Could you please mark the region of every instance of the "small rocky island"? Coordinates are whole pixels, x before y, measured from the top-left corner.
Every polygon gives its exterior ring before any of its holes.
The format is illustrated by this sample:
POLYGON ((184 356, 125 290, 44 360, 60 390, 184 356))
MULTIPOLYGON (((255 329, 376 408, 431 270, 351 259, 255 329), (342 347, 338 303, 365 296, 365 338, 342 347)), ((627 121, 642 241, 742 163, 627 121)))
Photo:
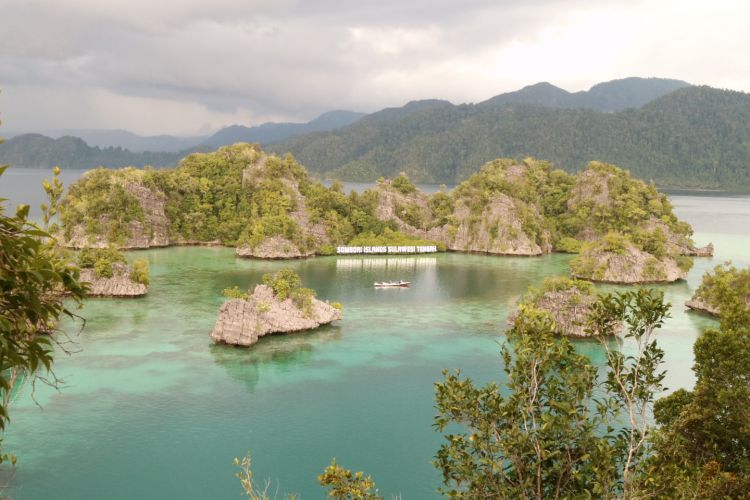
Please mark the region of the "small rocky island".
POLYGON ((739 305, 750 309, 750 268, 744 269, 738 269, 730 264, 726 263, 715 267, 713 271, 705 273, 699 286, 690 300, 685 305, 690 309, 716 316, 721 316, 720 304, 734 301, 739 305))
MULTIPOLYGON (((545 279, 540 288, 531 288, 518 303, 516 309, 509 316, 508 323, 511 327, 515 324, 521 313, 522 308, 532 308, 545 313, 553 320, 555 333, 562 336, 584 338, 589 336, 586 331, 587 322, 592 306, 596 301, 598 296, 594 287, 590 282, 562 277, 550 277, 545 279)), ((622 328, 621 324, 613 330, 618 333, 622 328)))
POLYGON ((581 252, 571 263, 571 274, 576 278, 599 282, 619 284, 630 284, 672 282, 686 278, 689 270, 692 266, 692 261, 687 257, 676 253, 668 254, 662 252, 652 253, 640 247, 626 236, 620 233, 612 232, 600 240, 584 246, 581 252))
POLYGON ((263 275, 263 283, 256 286, 252 293, 246 293, 236 288, 224 290, 225 295, 230 299, 221 306, 218 318, 210 335, 215 342, 242 346, 252 346, 262 336, 279 333, 290 333, 314 329, 341 319, 341 304, 324 302, 316 298, 313 290, 301 287, 300 277, 291 270, 285 269, 273 274, 263 275))
POLYGON ((139 297, 144 296, 148 293, 149 277, 148 262, 141 259, 134 262, 132 266, 128 264, 122 252, 112 247, 104 248, 87 248, 80 251, 77 256, 77 263, 81 270, 81 281, 89 284, 87 295, 91 297, 139 297))

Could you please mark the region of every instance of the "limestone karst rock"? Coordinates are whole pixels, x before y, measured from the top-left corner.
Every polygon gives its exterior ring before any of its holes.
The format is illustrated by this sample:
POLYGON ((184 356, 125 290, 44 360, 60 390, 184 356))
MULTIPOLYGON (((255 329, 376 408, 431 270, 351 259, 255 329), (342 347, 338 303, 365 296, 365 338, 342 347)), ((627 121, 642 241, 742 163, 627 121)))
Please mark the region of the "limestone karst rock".
POLYGON ((304 311, 294 303, 292 299, 279 300, 269 286, 261 284, 256 286, 252 294, 246 299, 239 298, 226 301, 220 308, 219 316, 210 335, 215 342, 242 346, 249 346, 257 342, 260 337, 270 334, 281 333, 290 333, 308 330, 342 319, 342 315, 339 309, 323 301, 313 298, 312 306, 308 312, 304 311))

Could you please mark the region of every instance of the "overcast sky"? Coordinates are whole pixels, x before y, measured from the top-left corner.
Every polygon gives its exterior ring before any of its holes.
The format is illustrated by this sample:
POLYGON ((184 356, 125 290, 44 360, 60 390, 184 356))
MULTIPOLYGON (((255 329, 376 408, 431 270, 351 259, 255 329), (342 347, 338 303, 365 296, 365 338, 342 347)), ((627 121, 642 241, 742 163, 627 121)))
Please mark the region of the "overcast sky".
POLYGON ((584 90, 598 82, 630 76, 660 76, 750 92, 750 1, 746 0, 378 0, 0 0, 0 132, 77 128, 123 128, 143 134, 196 134, 234 123, 254 125, 267 121, 305 121, 329 109, 347 109, 370 112, 387 106, 399 106, 412 99, 441 98, 457 103, 474 102, 544 80, 569 90, 584 90))

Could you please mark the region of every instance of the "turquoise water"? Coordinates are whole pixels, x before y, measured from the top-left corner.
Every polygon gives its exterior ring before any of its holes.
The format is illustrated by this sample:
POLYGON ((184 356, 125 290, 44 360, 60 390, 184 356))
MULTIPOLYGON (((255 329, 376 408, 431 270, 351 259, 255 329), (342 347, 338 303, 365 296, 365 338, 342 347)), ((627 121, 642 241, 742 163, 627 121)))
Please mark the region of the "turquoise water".
MULTIPOLYGON (((88 319, 82 333, 72 324, 66 325, 76 352, 57 355, 56 374, 66 382, 59 392, 45 386, 25 387, 14 403, 4 445, 21 460, 7 492, 17 499, 239 498, 240 491, 231 459, 252 451, 256 478, 271 478, 273 490, 301 493, 303 498, 324 498, 315 478, 334 456, 344 466, 372 473, 382 492, 412 499, 436 498, 440 479, 430 462, 442 439, 433 429, 433 383, 441 378, 441 368, 459 368, 479 382, 500 378, 499 348, 506 319, 517 297, 546 276, 566 273, 569 256, 555 255, 536 258, 514 258, 456 254, 401 257, 328 257, 282 263, 235 259, 231 248, 173 248, 130 253, 130 258, 147 257, 152 269, 152 287, 148 298, 132 300, 90 299, 81 313, 88 319), (235 285, 245 287, 258 281, 262 274, 286 266, 295 268, 320 297, 344 303, 345 319, 315 332, 266 338, 250 349, 211 345, 208 335, 222 300, 221 289, 235 285), (376 280, 400 278, 414 282, 410 289, 376 290, 370 285, 376 280)), ((715 323, 682 307, 706 270, 729 258, 742 265, 750 265, 750 197, 673 195, 679 214, 695 226, 697 243, 715 242, 717 257, 698 260, 687 281, 662 287, 673 306, 672 316, 659 338, 665 349, 669 389, 692 386, 692 344, 702 328, 715 323)), ((602 355, 596 343, 578 342, 578 347, 600 363, 602 355)))

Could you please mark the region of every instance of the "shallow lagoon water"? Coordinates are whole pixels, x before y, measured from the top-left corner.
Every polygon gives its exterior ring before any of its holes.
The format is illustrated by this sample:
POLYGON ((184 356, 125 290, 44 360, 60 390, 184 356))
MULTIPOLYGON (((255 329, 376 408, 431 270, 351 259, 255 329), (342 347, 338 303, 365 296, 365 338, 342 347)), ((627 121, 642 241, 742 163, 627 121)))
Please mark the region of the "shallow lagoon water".
MULTIPOLYGON (((4 445, 21 459, 8 493, 19 499, 238 498, 240 490, 231 460, 251 450, 257 479, 272 478, 272 490, 301 493, 303 498, 324 498, 315 478, 334 456, 344 466, 369 472, 386 495, 399 493, 410 499, 436 498, 440 478, 430 462, 442 439, 433 429, 433 386, 444 368, 457 369, 481 382, 500 379, 501 368, 498 353, 507 314, 529 285, 539 284, 545 276, 565 274, 570 256, 555 255, 529 259, 458 254, 423 256, 326 257, 285 263, 236 259, 229 248, 171 248, 130 253, 130 258, 145 257, 151 262, 152 288, 148 298, 132 300, 90 299, 81 312, 88 322, 80 334, 72 323, 67 325, 76 353, 57 356, 56 371, 66 384, 59 392, 38 385, 32 400, 32 387, 26 386, 15 400, 4 445), (251 285, 264 273, 292 266, 322 298, 343 302, 345 320, 315 332, 266 338, 251 349, 212 345, 208 337, 226 287, 251 285), (400 278, 414 282, 410 290, 371 288, 374 280, 400 278)), ((706 270, 729 258, 741 265, 750 265, 750 198, 673 195, 679 215, 695 225, 697 243, 715 242, 715 259, 698 259, 686 282, 661 287, 674 308, 659 338, 665 350, 669 389, 692 386, 692 344, 702 328, 715 323, 682 307, 706 270)), ((600 364, 603 355, 595 343, 577 342, 577 346, 600 364)))

